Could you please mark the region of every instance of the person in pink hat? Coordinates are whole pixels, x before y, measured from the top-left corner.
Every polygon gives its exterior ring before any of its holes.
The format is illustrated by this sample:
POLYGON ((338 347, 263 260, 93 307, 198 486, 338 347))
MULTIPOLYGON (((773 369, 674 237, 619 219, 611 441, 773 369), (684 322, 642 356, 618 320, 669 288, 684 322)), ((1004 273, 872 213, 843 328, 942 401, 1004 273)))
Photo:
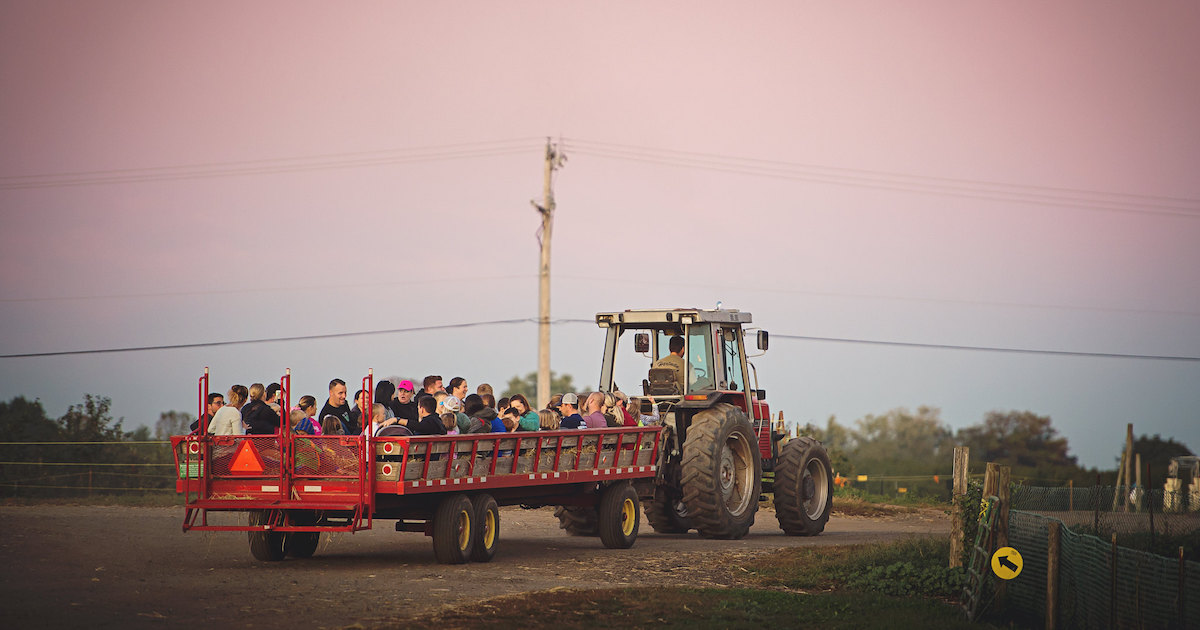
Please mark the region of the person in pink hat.
POLYGON ((420 416, 417 404, 414 398, 414 385, 412 381, 408 380, 401 380, 397 387, 395 398, 392 402, 392 406, 394 413, 397 418, 409 420, 408 427, 415 427, 418 421, 420 416))

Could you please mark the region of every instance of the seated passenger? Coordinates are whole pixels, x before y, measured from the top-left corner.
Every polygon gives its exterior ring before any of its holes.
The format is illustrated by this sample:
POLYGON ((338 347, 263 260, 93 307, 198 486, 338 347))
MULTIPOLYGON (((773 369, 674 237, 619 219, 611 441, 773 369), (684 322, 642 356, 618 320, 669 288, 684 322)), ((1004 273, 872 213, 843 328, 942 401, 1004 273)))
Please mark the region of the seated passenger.
POLYGON ((514 394, 510 399, 509 403, 511 408, 515 409, 519 415, 519 429, 525 431, 537 431, 540 424, 537 412, 532 409, 525 397, 521 394, 514 394))
POLYGON ((657 426, 660 422, 660 418, 655 399, 651 396, 647 396, 650 403, 652 413, 648 415, 641 412, 641 398, 631 398, 627 406, 628 413, 636 419, 638 426, 657 426))
POLYGON ((246 433, 240 412, 240 408, 244 402, 247 395, 247 387, 240 385, 234 385, 227 394, 228 404, 217 410, 208 426, 208 433, 218 435, 241 435, 246 433))
POLYGON ((601 392, 593 392, 586 398, 586 410, 588 413, 584 417, 585 424, 587 429, 608 428, 608 423, 602 411, 605 395, 601 392))
POLYGON ((578 429, 584 427, 584 421, 579 412, 578 405, 579 399, 575 393, 567 393, 562 396, 560 407, 563 417, 560 423, 560 428, 567 429, 578 429))
POLYGON ((503 423, 499 421, 498 415, 494 409, 488 406, 482 401, 481 397, 476 396, 475 398, 480 400, 471 400, 472 396, 468 396, 468 401, 470 401, 464 411, 470 420, 466 433, 472 434, 481 433, 496 432, 495 422, 499 422, 499 428, 503 431, 503 423))
POLYGON ((381 403, 374 403, 372 407, 372 411, 370 427, 371 435, 377 435, 380 429, 397 424, 397 420, 394 415, 388 418, 389 412, 388 407, 381 403))
POLYGON ((501 414, 500 418, 504 425, 506 432, 513 432, 519 430, 520 414, 512 407, 507 407, 501 414))
POLYGON ((544 431, 551 430, 557 430, 560 425, 560 419, 558 413, 549 409, 545 409, 537 411, 539 418, 540 425, 539 429, 544 431))
POLYGON ((343 423, 334 416, 328 415, 321 421, 322 435, 330 436, 343 435, 343 423))
POLYGON ((272 434, 278 431, 281 418, 264 401, 265 387, 260 383, 253 383, 249 389, 249 402, 241 408, 242 421, 247 426, 246 434, 272 434))
POLYGON ((415 433, 418 435, 445 435, 446 431, 441 419, 436 413, 437 402, 433 396, 426 396, 419 399, 419 406, 421 414, 421 419, 417 425, 415 433))
POLYGON ((633 427, 640 426, 637 419, 628 409, 628 404, 629 400, 627 395, 618 390, 613 395, 616 399, 613 413, 620 422, 620 426, 629 427, 633 427))
POLYGON ((289 420, 291 421, 292 432, 298 435, 320 435, 320 427, 313 424, 310 417, 302 410, 298 408, 291 411, 289 420))
POLYGON ((459 430, 457 424, 457 413, 447 412, 440 416, 446 435, 459 435, 459 430))
POLYGON ((449 396, 442 401, 441 413, 444 414, 448 413, 454 415, 456 419, 455 426, 456 433, 467 433, 470 425, 470 419, 468 415, 463 412, 463 405, 455 396, 449 396))

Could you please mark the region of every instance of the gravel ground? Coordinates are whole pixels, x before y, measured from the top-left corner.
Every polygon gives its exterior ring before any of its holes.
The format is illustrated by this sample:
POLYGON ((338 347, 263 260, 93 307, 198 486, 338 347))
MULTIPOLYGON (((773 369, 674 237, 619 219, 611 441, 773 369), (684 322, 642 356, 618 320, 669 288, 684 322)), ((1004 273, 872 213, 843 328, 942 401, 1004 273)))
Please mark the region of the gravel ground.
POLYGON ((654 584, 723 585, 722 573, 757 555, 785 547, 876 542, 917 534, 949 534, 949 519, 935 509, 873 518, 834 515, 823 535, 807 538, 783 536, 770 509, 761 509, 748 537, 731 541, 706 540, 694 535, 657 535, 643 518, 637 543, 629 550, 606 550, 597 538, 569 537, 561 531, 550 509, 502 508, 500 549, 491 564, 437 565, 430 540, 419 533, 395 533, 391 521, 377 521, 373 530, 324 538, 315 558, 260 564, 249 555, 245 533, 181 532, 182 508, 47 506, 0 506, 0 595, 7 628, 52 628, 235 627, 252 628, 374 626, 503 595, 561 588, 601 588, 654 584))

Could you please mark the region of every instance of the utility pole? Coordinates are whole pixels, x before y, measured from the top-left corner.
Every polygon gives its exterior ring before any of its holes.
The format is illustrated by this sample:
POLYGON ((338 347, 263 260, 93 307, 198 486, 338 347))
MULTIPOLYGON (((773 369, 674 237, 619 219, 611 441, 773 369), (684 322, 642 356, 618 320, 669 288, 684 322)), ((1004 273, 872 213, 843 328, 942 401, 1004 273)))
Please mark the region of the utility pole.
POLYGON ((552 187, 553 173, 565 163, 566 158, 547 137, 545 157, 543 199, 541 204, 533 202, 534 207, 541 213, 542 223, 539 235, 540 250, 539 279, 539 352, 537 394, 537 404, 539 409, 546 407, 551 396, 550 359, 550 281, 551 239, 555 204, 552 187))

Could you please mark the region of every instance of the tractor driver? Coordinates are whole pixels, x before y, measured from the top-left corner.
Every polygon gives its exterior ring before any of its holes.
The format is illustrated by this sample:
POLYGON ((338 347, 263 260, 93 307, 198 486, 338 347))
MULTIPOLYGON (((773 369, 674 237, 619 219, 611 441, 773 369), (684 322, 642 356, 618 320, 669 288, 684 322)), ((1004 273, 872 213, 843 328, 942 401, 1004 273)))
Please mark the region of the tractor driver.
POLYGON ((675 371, 680 393, 685 391, 685 361, 683 357, 685 344, 683 336, 675 335, 669 340, 669 353, 653 363, 652 368, 669 368, 675 371))

